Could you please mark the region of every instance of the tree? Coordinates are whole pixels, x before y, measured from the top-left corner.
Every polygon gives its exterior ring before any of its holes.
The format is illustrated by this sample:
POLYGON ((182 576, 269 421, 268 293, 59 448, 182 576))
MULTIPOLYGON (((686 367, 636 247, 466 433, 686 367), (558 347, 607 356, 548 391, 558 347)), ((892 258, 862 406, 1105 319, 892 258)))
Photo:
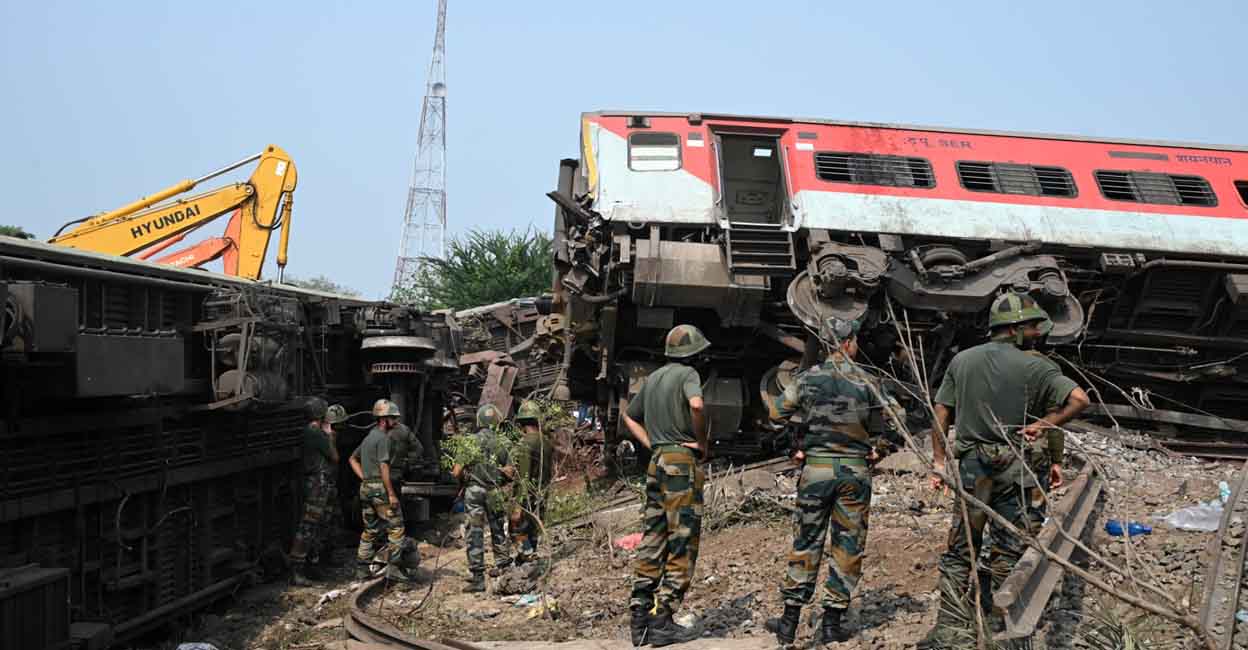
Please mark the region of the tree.
POLYGON ((339 284, 322 275, 318 275, 310 278, 302 279, 287 276, 284 281, 287 284, 298 287, 314 290, 354 297, 358 297, 361 294, 357 291, 339 284))
POLYGON ((5 225, 0 225, 0 236, 5 236, 31 240, 35 239, 34 235, 26 231, 19 226, 5 225))
MULTIPOLYGON (((454 238, 448 243, 446 259, 427 259, 425 269, 418 281, 424 292, 423 298, 417 301, 422 308, 459 310, 524 297, 534 296, 549 291, 553 269, 550 235, 530 229, 522 232, 482 231, 473 229, 466 236, 454 238)), ((404 292, 399 292, 396 298, 403 302, 404 292)))

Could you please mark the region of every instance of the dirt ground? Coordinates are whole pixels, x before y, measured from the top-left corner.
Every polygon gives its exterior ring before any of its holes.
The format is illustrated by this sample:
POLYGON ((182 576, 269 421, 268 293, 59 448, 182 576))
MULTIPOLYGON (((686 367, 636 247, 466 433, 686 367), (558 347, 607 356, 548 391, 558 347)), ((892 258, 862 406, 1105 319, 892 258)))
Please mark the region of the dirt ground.
MULTIPOLYGON (((544 593, 548 606, 515 604, 516 597, 499 595, 500 580, 491 579, 488 594, 461 594, 466 575, 465 556, 458 530, 463 515, 439 519, 438 526, 421 532, 423 560, 420 581, 406 589, 391 589, 374 610, 407 632, 428 639, 452 638, 470 641, 565 641, 575 639, 626 639, 632 553, 610 543, 638 529, 638 507, 631 506, 597 517, 593 525, 552 531, 541 553, 550 570, 536 592, 544 593)), ((1105 471, 1108 486, 1089 546, 1114 562, 1127 562, 1138 579, 1152 580, 1179 600, 1197 608, 1205 548, 1213 533, 1173 530, 1152 518, 1218 496, 1218 481, 1230 482, 1239 464, 1210 462, 1131 448, 1118 438, 1084 434, 1067 446, 1084 449, 1105 471), (1154 524, 1153 534, 1132 538, 1129 555, 1123 538, 1109 537, 1103 523, 1110 518, 1154 524)), ((706 526, 693 585, 680 615, 694 615, 710 638, 757 639, 765 648, 770 638, 762 623, 783 609, 777 591, 791 539, 790 517, 781 504, 792 503, 794 479, 754 474, 723 482, 731 486, 708 495, 706 526)), ((842 648, 911 648, 933 624, 936 608, 937 561, 944 547, 951 515, 950 500, 927 489, 921 474, 903 470, 877 473, 864 571, 848 621, 859 634, 842 648)), ((332 573, 324 584, 311 588, 291 588, 277 583, 251 588, 226 610, 203 617, 181 639, 212 642, 221 650, 310 650, 344 640, 345 593, 352 585, 349 566, 332 573), (336 589, 344 593, 318 607, 316 602, 336 589)), ((1107 611, 1144 635, 1153 648, 1188 648, 1191 640, 1176 626, 1121 605, 1069 574, 1049 605, 1033 647, 1061 649, 1091 647, 1080 636, 1089 626, 1084 617, 1107 611)), ((814 606, 804 610, 798 647, 810 645, 814 606)), ((1139 590, 1092 562, 1090 571, 1119 588, 1139 590)), ((344 545, 339 556, 349 565, 353 551, 344 545)))

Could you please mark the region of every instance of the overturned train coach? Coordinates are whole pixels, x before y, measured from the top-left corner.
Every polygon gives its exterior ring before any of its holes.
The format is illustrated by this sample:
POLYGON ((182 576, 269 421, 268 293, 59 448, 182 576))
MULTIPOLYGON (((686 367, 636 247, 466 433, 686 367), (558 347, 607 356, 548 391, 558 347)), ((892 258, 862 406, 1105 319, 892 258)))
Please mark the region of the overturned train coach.
MULTIPOLYGON (((423 438, 424 456, 408 459, 403 490, 408 517, 428 516, 430 500, 455 491, 441 479, 437 461, 438 426, 448 375, 456 370, 449 320, 395 305, 135 261, 0 237, 0 412, 0 648, 99 648, 131 639, 205 605, 281 560, 300 516, 301 452, 305 397, 318 395, 358 413, 338 442, 344 458, 363 435, 373 400, 385 396, 399 402, 407 424, 423 438)), ((353 498, 358 484, 344 462, 338 480, 347 522, 358 521, 353 498)))
POLYGON ((558 395, 599 403, 611 413, 608 431, 623 437, 617 415, 646 373, 662 362, 662 335, 677 322, 699 325, 713 342, 703 373, 713 439, 719 447, 749 450, 774 443, 779 432, 768 421, 766 405, 814 353, 810 334, 827 315, 862 319, 861 347, 868 360, 915 387, 899 358, 899 339, 906 338, 929 384, 937 385, 952 354, 985 339, 988 307, 996 295, 1009 291, 1031 294, 1054 318, 1048 354, 1099 396, 1102 415, 1167 428, 1177 424, 1214 433, 1248 430, 1239 419, 1248 391, 1238 372, 1248 367, 1248 155, 1244 148, 729 115, 596 112, 582 115, 579 160, 562 160, 555 200, 555 304, 570 333, 558 395))

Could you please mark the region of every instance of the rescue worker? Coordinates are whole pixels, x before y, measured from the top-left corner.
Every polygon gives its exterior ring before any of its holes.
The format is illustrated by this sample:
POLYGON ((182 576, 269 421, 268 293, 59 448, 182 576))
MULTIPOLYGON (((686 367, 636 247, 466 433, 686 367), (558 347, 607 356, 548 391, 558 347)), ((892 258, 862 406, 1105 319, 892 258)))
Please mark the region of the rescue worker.
POLYGON ((378 399, 373 408, 376 425, 349 457, 351 468, 361 481, 359 492, 364 526, 357 551, 356 578, 363 578, 372 576, 371 566, 376 558, 391 566, 398 566, 408 545, 400 501, 400 492, 391 475, 391 467, 395 460, 391 447, 390 431, 398 426, 400 413, 397 405, 387 399, 378 399))
MULTIPOLYGON (((1064 376, 1051 360, 1025 352, 1041 340, 1053 328, 1046 312, 1028 295, 1008 292, 995 299, 989 314, 990 341, 958 353, 951 361, 935 399, 932 439, 935 468, 944 473, 946 453, 945 435, 951 423, 956 427, 955 468, 963 488, 1021 530, 1033 534, 1037 531, 1027 509, 1040 489, 1023 468, 1025 461, 1015 450, 1038 438, 1049 428, 1066 423, 1089 405, 1088 396, 1074 381, 1064 376)), ((939 560, 941 597, 971 600, 970 559, 982 544, 987 513, 975 508, 969 508, 970 545, 959 509, 955 506, 947 549, 939 560)), ((989 568, 991 588, 997 590, 1025 550, 1021 539, 1004 528, 992 524, 989 568)), ((949 632, 957 623, 956 616, 947 605, 938 612, 936 625, 918 647, 927 648, 947 647, 951 643, 949 632)), ((934 472, 930 482, 933 489, 941 489, 944 481, 934 472)), ((980 596, 991 601, 990 593, 980 596)))
POLYGON ((503 415, 493 403, 479 406, 476 417, 478 431, 474 434, 481 454, 469 467, 457 464, 452 468, 452 476, 465 482, 464 503, 468 521, 467 546, 466 550, 470 577, 464 591, 470 593, 485 591, 485 555, 484 542, 485 528, 489 528, 494 564, 490 575, 497 576, 512 563, 512 559, 507 537, 504 530, 505 516, 503 487, 505 481, 514 478, 515 471, 511 464, 508 449, 495 430, 503 420, 503 415))
POLYGON ((326 523, 327 530, 326 543, 318 552, 318 565, 325 567, 336 567, 341 566, 334 557, 333 552, 338 533, 343 527, 341 492, 339 487, 340 467, 340 459, 346 460, 346 454, 341 453, 338 446, 344 441, 340 431, 346 426, 347 414, 345 408, 340 404, 334 404, 329 406, 326 412, 325 421, 332 436, 331 443, 335 452, 335 461, 329 469, 326 491, 327 514, 326 523))
POLYGON ((391 452, 392 456, 391 473, 392 480, 401 493, 404 480, 414 477, 414 464, 423 454, 423 446, 411 429, 404 424, 400 423, 387 432, 391 442, 391 452))
POLYGON ((517 478, 515 485, 515 505, 512 510, 510 520, 510 531, 513 544, 517 550, 516 564, 522 564, 536 558, 540 532, 537 517, 544 517, 547 494, 553 471, 553 445, 542 429, 540 405, 536 401, 528 400, 522 403, 517 410, 515 421, 521 430, 522 435, 516 458, 517 478))
POLYGON ((326 401, 319 398, 310 398, 305 405, 308 422, 303 431, 303 443, 302 466, 304 479, 303 502, 303 514, 292 544, 290 555, 292 566, 292 583, 298 586, 310 586, 315 573, 309 561, 309 555, 328 542, 327 520, 331 504, 329 492, 332 476, 331 468, 335 468, 339 459, 333 431, 326 421, 326 401))
POLYGON ((852 636, 844 627, 844 615, 849 606, 852 592, 862 574, 861 563, 866 544, 872 487, 869 464, 878 460, 881 454, 872 446, 868 429, 873 411, 883 408, 879 395, 888 400, 886 417, 905 418, 896 400, 881 391, 879 383, 851 361, 857 354, 859 322, 830 317, 820 328, 819 336, 829 350, 825 359, 797 377, 776 400, 775 415, 781 420, 799 413, 805 425, 794 459, 803 464, 797 495, 797 527, 780 592, 785 606, 783 615, 766 623, 782 646, 794 643, 802 607, 812 601, 826 539, 831 528, 831 559, 821 595, 822 620, 816 642, 821 644, 848 640, 852 636))
POLYGON ((634 646, 647 643, 658 647, 697 639, 698 633, 677 624, 671 619, 689 588, 695 569, 700 539, 705 474, 698 461, 707 457, 709 436, 699 372, 691 365, 711 344, 697 327, 682 324, 673 328, 666 336, 665 353, 670 362, 650 374, 621 416, 625 425, 642 446, 652 451, 646 477, 642 540, 638 546, 634 581, 630 601, 630 634, 634 646))

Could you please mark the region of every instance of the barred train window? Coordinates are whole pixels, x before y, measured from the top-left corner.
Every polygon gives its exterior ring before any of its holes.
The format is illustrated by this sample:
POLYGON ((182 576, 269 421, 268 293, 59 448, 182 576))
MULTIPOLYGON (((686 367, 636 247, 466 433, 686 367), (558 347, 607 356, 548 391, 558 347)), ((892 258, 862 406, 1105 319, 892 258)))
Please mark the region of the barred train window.
POLYGON ((1094 174, 1103 196, 1112 200, 1169 205, 1217 206, 1217 198, 1206 179, 1197 176, 1175 175, 1160 173, 1133 171, 1117 171, 1097 170, 1094 174))
POLYGON ((1077 196, 1077 190, 1071 174, 1068 170, 1059 167, 993 162, 975 162, 959 161, 956 167, 963 187, 970 191, 1037 196, 1072 197, 1077 196))
POLYGON ((1248 181, 1241 180, 1234 183, 1242 202, 1248 207, 1248 181))
POLYGON ((935 184, 930 162, 921 158, 859 153, 817 152, 814 156, 816 175, 822 181, 898 187, 932 188, 935 184))
POLYGON ((681 157, 680 136, 674 133, 648 132, 638 132, 630 135, 628 156, 630 169, 634 171, 673 171, 681 168, 681 157))

